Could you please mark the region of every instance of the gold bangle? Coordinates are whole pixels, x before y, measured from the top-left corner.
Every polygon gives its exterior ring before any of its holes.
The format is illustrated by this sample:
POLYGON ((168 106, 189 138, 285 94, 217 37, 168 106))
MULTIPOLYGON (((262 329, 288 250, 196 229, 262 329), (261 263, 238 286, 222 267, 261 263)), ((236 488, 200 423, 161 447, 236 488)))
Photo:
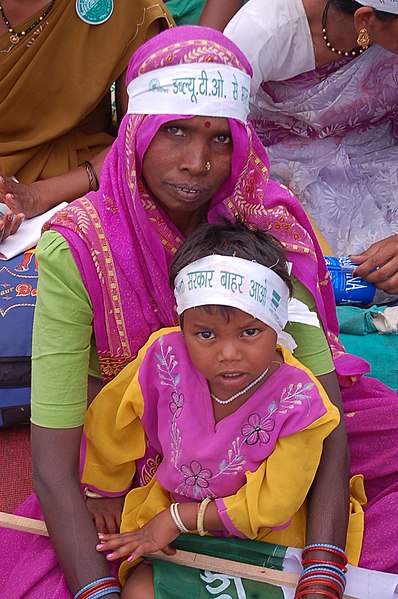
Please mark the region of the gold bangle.
POLYGON ((198 533, 201 537, 206 535, 208 531, 204 531, 204 518, 206 509, 208 505, 212 500, 210 497, 206 497, 200 504, 197 516, 197 527, 198 533))
POLYGON ((87 175, 89 183, 89 190, 87 191, 98 191, 99 187, 99 183, 97 174, 95 169, 93 165, 89 161, 85 161, 78 166, 85 168, 87 175))

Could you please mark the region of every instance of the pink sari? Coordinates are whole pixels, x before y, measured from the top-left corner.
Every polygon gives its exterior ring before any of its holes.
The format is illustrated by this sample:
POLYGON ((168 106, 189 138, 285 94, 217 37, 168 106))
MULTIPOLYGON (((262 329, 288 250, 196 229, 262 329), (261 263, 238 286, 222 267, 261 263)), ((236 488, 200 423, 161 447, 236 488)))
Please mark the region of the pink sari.
MULTIPOLYGON (((131 114, 124 117, 118 136, 104 164, 99 191, 77 201, 61 212, 51 221, 50 226, 61 233, 67 240, 93 304, 95 337, 104 381, 109 381, 134 357, 153 331, 175 324, 174 299, 168 284, 168 266, 183 238, 147 191, 140 178, 142 159, 148 146, 161 124, 176 118, 175 115, 147 116, 131 114)), ((238 215, 269 231, 285 245, 295 275, 313 294, 332 352, 341 385, 353 387, 342 391, 347 411, 355 410, 355 418, 349 419, 350 440, 354 472, 366 472, 369 498, 376 501, 375 509, 367 524, 370 536, 383 526, 383 512, 377 508, 377 492, 382 486, 381 475, 393 491, 398 459, 397 431, 389 425, 384 430, 389 458, 379 454, 375 462, 369 463, 361 456, 372 451, 371 439, 375 438, 375 455, 382 435, 370 435, 378 421, 381 430, 384 422, 395 422, 393 411, 398 404, 392 391, 371 379, 358 379, 368 366, 359 358, 346 354, 337 337, 338 329, 333 293, 320 248, 306 216, 298 201, 286 188, 268 178, 269 166, 265 152, 252 127, 229 119, 234 145, 230 177, 212 201, 207 219, 212 223, 223 217, 233 218, 238 215), (379 415, 369 417, 366 407, 369 403, 379 415), (388 412, 388 419, 378 417, 388 412)), ((1 562, 0 586, 11 599, 71 599, 47 538, 33 538, 31 544, 24 533, 4 531, 0 539, 1 562), (51 573, 51 583, 45 572, 51 573)), ((164 32, 141 47, 131 61, 127 76, 127 83, 140 74, 165 66, 190 62, 221 62, 251 73, 250 66, 235 45, 216 31, 193 27, 182 27, 164 32)), ((373 568, 398 568, 398 549, 369 542, 363 553, 364 558, 368 555, 373 568), (383 562, 385 555, 392 559, 383 562)), ((38 517, 36 500, 32 496, 17 512, 38 517)), ((387 502, 398 507, 398 494, 386 493, 387 502)))

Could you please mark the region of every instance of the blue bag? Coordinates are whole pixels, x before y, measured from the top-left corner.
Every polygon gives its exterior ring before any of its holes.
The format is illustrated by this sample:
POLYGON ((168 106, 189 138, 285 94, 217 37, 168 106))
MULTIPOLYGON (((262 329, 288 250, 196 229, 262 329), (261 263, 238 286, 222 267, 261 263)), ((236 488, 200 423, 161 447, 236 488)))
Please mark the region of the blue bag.
POLYGON ((30 421, 30 392, 32 332, 34 309, 36 301, 38 273, 34 250, 29 250, 7 261, 0 261, 0 427, 26 423, 30 421))

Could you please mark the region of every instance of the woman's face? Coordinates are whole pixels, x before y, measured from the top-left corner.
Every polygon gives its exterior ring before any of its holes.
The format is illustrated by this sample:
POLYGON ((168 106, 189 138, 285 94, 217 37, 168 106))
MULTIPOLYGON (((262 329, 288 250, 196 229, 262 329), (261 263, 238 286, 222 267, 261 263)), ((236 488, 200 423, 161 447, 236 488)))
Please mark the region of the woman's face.
POLYGON ((396 19, 385 20, 379 19, 372 8, 366 7, 362 7, 355 12, 355 22, 358 30, 363 27, 367 28, 370 38, 370 44, 378 44, 393 53, 398 54, 398 15, 396 19))
POLYGON ((190 119, 179 119, 171 121, 161 126, 148 147, 143 160, 142 175, 149 190, 174 223, 178 226, 186 216, 206 211, 212 198, 219 190, 230 174, 233 145, 227 118, 198 116, 190 119))
POLYGON ((378 18, 378 22, 375 22, 373 38, 372 36, 373 43, 377 43, 382 46, 386 49, 393 53, 398 54, 398 18, 387 21, 383 21, 378 18))

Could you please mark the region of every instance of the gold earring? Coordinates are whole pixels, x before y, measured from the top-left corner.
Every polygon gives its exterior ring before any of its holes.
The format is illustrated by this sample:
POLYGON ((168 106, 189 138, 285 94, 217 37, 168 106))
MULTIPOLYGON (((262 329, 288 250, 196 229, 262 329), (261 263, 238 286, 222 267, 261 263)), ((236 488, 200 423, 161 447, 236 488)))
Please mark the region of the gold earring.
POLYGON ((364 51, 365 50, 369 47, 370 39, 368 32, 366 28, 361 28, 358 35, 357 40, 357 45, 361 47, 364 51))
POLYGON ((208 160, 205 165, 205 169, 208 173, 211 169, 211 164, 208 160))

